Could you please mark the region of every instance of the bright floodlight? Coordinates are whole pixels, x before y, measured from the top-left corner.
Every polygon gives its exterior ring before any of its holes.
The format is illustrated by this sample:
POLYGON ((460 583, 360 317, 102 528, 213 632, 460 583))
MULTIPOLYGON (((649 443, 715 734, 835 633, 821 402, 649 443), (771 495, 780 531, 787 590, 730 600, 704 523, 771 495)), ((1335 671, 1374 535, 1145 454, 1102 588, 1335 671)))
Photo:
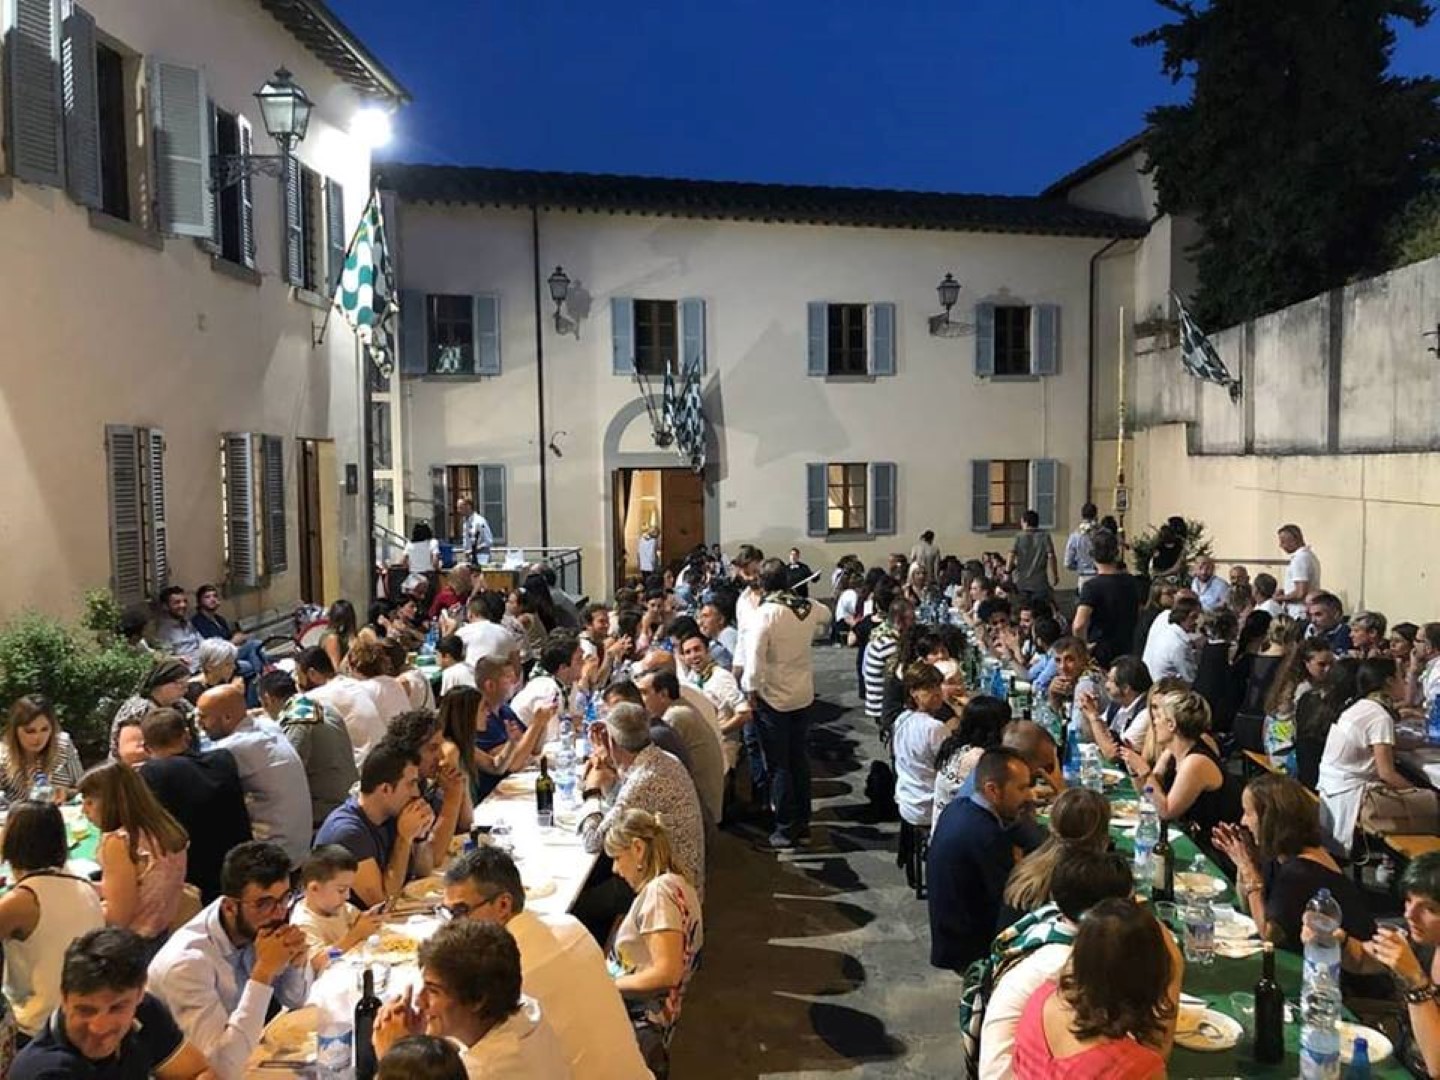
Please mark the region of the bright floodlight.
POLYGON ((356 112, 351 125, 351 134, 373 150, 387 145, 393 135, 390 114, 379 107, 367 106, 356 112))

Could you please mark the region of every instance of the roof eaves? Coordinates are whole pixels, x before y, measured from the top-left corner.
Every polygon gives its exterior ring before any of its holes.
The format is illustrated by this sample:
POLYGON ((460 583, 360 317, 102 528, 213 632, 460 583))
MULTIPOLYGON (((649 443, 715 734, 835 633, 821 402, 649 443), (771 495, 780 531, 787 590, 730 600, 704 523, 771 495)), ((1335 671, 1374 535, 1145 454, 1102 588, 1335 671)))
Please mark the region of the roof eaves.
POLYGON ((1064 197, 1070 189, 1098 174, 1142 148, 1145 142, 1146 132, 1142 131, 1109 149, 1052 183, 1040 192, 1040 197, 1051 198, 1064 197))
POLYGON ((388 99, 397 105, 408 104, 412 99, 410 93, 348 27, 320 0, 259 0, 259 4, 338 77, 364 95, 388 99))

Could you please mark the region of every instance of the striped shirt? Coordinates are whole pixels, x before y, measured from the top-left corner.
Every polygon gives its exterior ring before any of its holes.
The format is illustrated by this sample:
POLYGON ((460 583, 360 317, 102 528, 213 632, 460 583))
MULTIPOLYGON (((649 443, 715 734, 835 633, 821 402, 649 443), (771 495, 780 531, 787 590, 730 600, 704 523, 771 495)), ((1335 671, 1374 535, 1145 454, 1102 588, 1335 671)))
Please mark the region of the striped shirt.
POLYGON ((899 636, 893 625, 886 620, 877 625, 865 648, 862 665, 866 717, 878 722, 882 715, 885 682, 892 666, 899 644, 899 636))

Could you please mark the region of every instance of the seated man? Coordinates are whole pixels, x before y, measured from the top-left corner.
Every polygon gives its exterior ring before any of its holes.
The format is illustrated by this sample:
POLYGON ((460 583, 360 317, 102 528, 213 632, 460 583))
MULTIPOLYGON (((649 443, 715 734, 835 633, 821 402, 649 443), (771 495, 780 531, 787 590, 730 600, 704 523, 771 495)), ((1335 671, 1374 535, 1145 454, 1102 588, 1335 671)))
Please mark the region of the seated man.
POLYGON ((286 1008, 303 1007, 312 982, 307 943, 302 929, 287 924, 290 893, 290 858, 281 846, 264 840, 241 844, 226 855, 222 872, 223 897, 203 909, 192 920, 174 932, 149 965, 152 992, 169 1009, 181 1029, 221 1077, 239 1077, 247 1060, 259 1043, 273 999, 286 1008))
POLYGON ((373 744, 383 738, 386 732, 386 722, 379 711, 372 695, 361 682, 347 675, 338 675, 330 658, 323 648, 317 646, 304 649, 297 657, 295 675, 298 688, 309 697, 333 708, 340 715, 349 735, 358 765, 373 744))
POLYGON ((547 638, 539 656, 539 666, 542 673, 533 676, 510 701, 510 706, 526 729, 533 723, 537 709, 558 704, 558 711, 551 714, 550 726, 553 730, 549 731, 543 741, 559 738, 557 717, 570 711, 568 707, 571 692, 582 671, 583 654, 577 638, 569 632, 553 633, 547 638))
POLYGON ((217 638, 234 644, 238 651, 238 670, 248 685, 268 667, 268 659, 261 648, 260 642, 231 624, 219 611, 220 597, 218 588, 211 584, 203 584, 196 590, 195 599, 197 610, 191 621, 193 627, 204 639, 217 638))
POLYGON ((9 1080, 54 1080, 71 1077, 153 1077, 157 1080, 192 1080, 214 1076, 204 1054, 189 1041, 164 1005, 146 990, 146 942, 130 930, 112 927, 94 930, 72 941, 66 950, 61 973, 61 1004, 38 1035, 22 1050, 9 1069, 9 1080))
POLYGON ((569 914, 541 916, 525 910, 522 880, 511 856, 499 848, 484 846, 469 852, 452 863, 445 873, 445 911, 454 920, 470 919, 504 926, 519 947, 524 994, 536 1000, 556 1033, 575 1076, 596 1080, 632 1080, 648 1076, 624 1002, 608 972, 604 955, 581 923, 569 914))
POLYGON ((673 670, 663 669, 641 676, 636 683, 642 697, 642 703, 652 721, 659 720, 676 733, 684 744, 692 777, 704 811, 711 823, 718 823, 722 816, 726 767, 719 733, 681 698, 680 685, 673 670))
POLYGON ((967 798, 957 798, 940 814, 932 834, 927 861, 928 900, 931 935, 931 965, 963 974, 968 964, 986 954, 997 930, 1004 887, 1016 860, 1014 827, 1032 801, 1032 771, 1020 753, 1005 746, 986 750, 973 771, 977 789, 967 798))
POLYGON ((186 664, 192 674, 198 671, 198 653, 202 636, 191 623, 189 616, 189 599, 184 589, 179 586, 170 586, 161 591, 158 601, 159 609, 154 617, 152 629, 152 642, 156 651, 179 658, 186 664))
MULTIPOLYGON (((682 737, 658 717, 649 717, 649 733, 651 742, 657 747, 675 757, 693 778, 692 764, 682 737)), ((604 702, 607 708, 612 709, 622 703, 632 704, 644 710, 644 700, 637 685, 629 680, 621 680, 611 684, 604 692, 604 702)))
POLYGON ((142 738, 148 757, 138 767, 139 776, 192 838, 203 838, 203 842, 192 842, 187 853, 186 880, 198 888, 206 904, 220 895, 221 866, 226 851, 252 839, 252 829, 235 759, 227 749, 200 752, 192 743, 190 728, 182 715, 173 708, 153 708, 141 722, 142 738))
POLYGON ((712 658, 703 635, 692 635, 682 642, 680 656, 686 668, 690 685, 699 689, 716 709, 718 727, 722 738, 726 769, 732 769, 738 760, 743 730, 746 724, 752 720, 752 711, 748 698, 740 689, 733 675, 712 658))
POLYGON ((373 1027, 375 1055, 380 1059, 402 1038, 423 1033, 437 1035, 460 1044, 467 1075, 472 1078, 504 1077, 570 1080, 574 1075, 557 1036, 536 1001, 523 994, 520 956, 514 939, 502 927, 469 920, 443 924, 419 949, 422 986, 412 1006, 407 996, 383 1005, 373 1027))
POLYGON ((468 804, 468 792, 465 774, 456 765, 446 765, 443 761, 444 734, 435 712, 419 709, 402 714, 392 722, 386 740, 415 756, 418 763, 418 787, 421 798, 430 808, 434 816, 424 851, 436 856, 431 862, 432 867, 443 865, 456 829, 462 808, 468 804))
POLYGON ((267 714, 277 723, 303 763, 310 794, 312 829, 320 826, 331 811, 345 800, 358 777, 353 746, 343 721, 335 710, 307 695, 298 694, 294 679, 284 670, 273 670, 262 676, 258 685, 260 701, 267 714))
POLYGON ((198 720, 212 748, 229 750, 237 764, 255 838, 276 841, 287 853, 295 866, 307 855, 313 830, 310 792, 305 766, 296 750, 277 725, 267 718, 257 719, 248 715, 242 691, 232 685, 206 690, 197 704, 198 720))
MULTIPOLYGON (((419 759, 414 753, 384 739, 367 756, 360 769, 360 794, 347 800, 327 817, 315 837, 315 845, 338 844, 354 854, 358 866, 352 893, 357 904, 364 910, 398 895, 408 879, 419 836, 428 832, 434 820, 432 809, 419 795, 419 759)), ((423 862, 428 872, 428 849, 423 862)))

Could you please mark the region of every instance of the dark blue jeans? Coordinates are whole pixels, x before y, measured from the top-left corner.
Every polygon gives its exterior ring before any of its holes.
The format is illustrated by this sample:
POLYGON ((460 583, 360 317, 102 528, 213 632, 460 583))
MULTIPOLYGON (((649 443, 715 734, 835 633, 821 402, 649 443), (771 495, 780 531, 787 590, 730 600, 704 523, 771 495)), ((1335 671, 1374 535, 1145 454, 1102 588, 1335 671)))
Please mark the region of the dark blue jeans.
POLYGON ((776 710, 757 695, 755 707, 755 718, 768 772, 772 805, 775 817, 775 832, 794 840, 811 825, 811 769, 808 754, 808 734, 811 718, 811 707, 790 711, 776 710))
POLYGON ((769 777, 759 731, 758 721, 752 718, 742 729, 742 738, 746 751, 751 783, 751 798, 758 804, 769 805, 769 777))

